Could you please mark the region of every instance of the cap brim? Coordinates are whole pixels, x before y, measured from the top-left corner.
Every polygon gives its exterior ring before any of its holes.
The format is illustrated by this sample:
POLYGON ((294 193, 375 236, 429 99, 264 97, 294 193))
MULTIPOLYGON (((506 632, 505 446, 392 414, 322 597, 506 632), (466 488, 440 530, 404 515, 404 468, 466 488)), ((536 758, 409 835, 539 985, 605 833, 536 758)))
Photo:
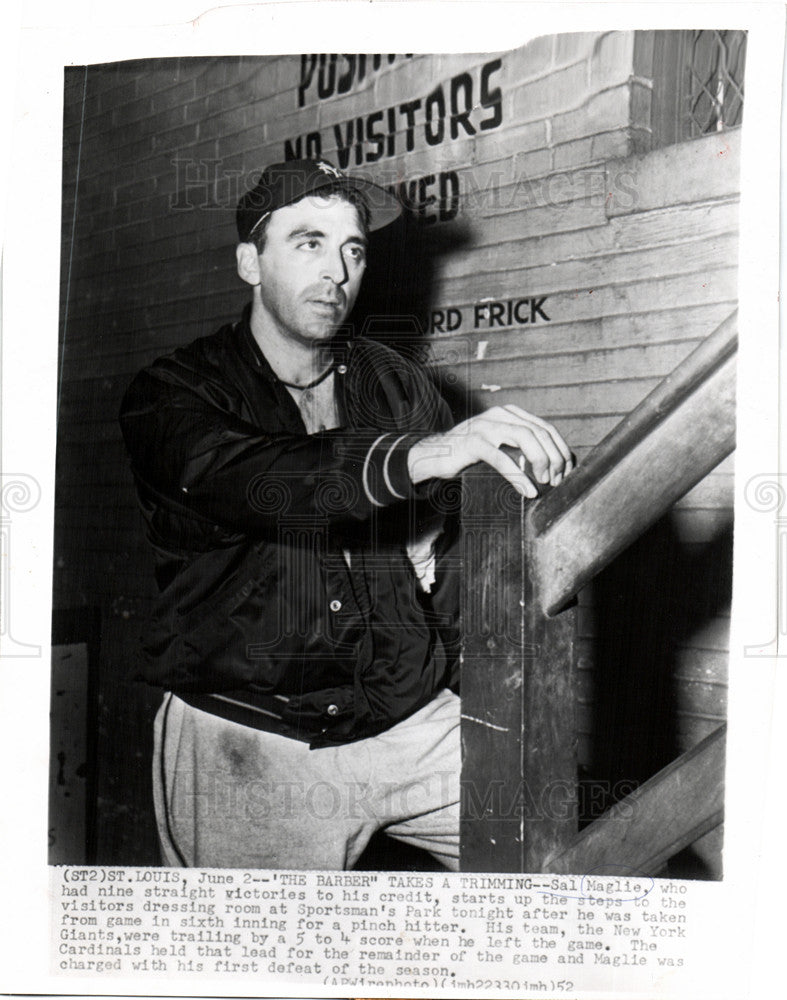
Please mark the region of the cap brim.
POLYGON ((356 187, 364 197, 370 212, 369 227, 370 231, 381 229, 396 220, 402 213, 402 206, 398 199, 388 191, 375 183, 358 179, 354 177, 347 178, 352 186, 356 187))
POLYGON ((363 197, 369 211, 369 231, 376 231, 388 225, 397 219, 402 213, 402 206, 398 199, 387 190, 373 182, 351 175, 345 175, 338 179, 326 177, 325 182, 315 185, 313 189, 315 192, 324 187, 340 188, 345 187, 351 188, 359 192, 363 197))

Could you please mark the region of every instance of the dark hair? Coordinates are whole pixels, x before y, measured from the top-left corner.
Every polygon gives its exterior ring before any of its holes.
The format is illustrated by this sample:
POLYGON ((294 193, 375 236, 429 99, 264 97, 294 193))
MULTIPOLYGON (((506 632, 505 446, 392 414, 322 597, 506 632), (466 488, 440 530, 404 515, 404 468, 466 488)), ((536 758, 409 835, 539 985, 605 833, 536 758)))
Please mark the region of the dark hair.
MULTIPOLYGON (((357 211, 364 236, 368 236, 370 219, 370 213, 369 208, 363 195, 355 189, 341 184, 323 188, 314 193, 320 197, 329 197, 333 195, 337 195, 355 207, 357 211)), ((248 242, 254 243, 258 254, 262 253, 264 249, 267 229, 272 213, 270 212, 263 216, 249 236, 248 242)))

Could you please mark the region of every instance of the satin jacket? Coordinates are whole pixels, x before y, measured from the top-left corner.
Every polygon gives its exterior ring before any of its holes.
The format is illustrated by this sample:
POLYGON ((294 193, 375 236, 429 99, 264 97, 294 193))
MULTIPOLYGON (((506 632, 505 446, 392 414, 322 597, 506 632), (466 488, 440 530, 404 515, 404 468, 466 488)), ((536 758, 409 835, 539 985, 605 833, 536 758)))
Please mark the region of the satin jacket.
POLYGON ((456 491, 434 483, 415 489, 407 472, 407 453, 415 440, 451 425, 449 410, 426 373, 396 352, 368 339, 336 340, 333 347, 340 429, 307 435, 298 407, 272 370, 250 332, 248 307, 240 321, 161 358, 137 375, 124 397, 120 418, 149 538, 154 550, 159 589, 136 676, 175 692, 196 706, 245 724, 309 741, 313 747, 352 741, 380 732, 424 705, 448 683, 455 664, 458 586, 454 555, 456 491), (436 584, 428 595, 419 587, 405 548, 438 515, 447 525, 438 542, 436 584))

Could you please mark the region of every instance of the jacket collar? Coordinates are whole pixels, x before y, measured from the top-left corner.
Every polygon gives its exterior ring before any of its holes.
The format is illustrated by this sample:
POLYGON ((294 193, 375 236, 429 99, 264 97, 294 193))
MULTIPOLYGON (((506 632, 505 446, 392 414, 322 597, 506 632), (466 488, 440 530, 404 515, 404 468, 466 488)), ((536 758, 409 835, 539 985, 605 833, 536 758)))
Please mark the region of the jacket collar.
POLYGON ((279 381, 268 361, 255 339, 251 330, 250 322, 251 314, 251 303, 247 303, 243 310, 241 317, 235 327, 238 347, 244 360, 256 371, 274 384, 279 381))

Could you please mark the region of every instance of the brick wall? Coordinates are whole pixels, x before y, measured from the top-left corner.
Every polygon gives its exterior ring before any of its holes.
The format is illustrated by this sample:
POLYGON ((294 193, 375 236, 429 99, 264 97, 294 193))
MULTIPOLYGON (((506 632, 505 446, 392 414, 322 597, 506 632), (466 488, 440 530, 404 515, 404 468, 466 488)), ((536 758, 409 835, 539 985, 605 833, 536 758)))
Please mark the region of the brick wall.
MULTIPOLYGON (((238 315, 247 293, 234 272, 234 202, 256 169, 300 150, 338 160, 396 189, 414 216, 378 237, 355 321, 359 328, 402 329, 429 343, 439 377, 459 409, 514 401, 555 421, 581 457, 728 313, 735 302, 737 135, 729 133, 650 153, 650 87, 641 36, 631 32, 540 37, 517 51, 478 55, 150 60, 67 70, 65 79, 62 292, 62 384, 59 415, 55 607, 98 606, 102 613, 100 824, 101 861, 154 858, 147 783, 149 722, 156 698, 124 679, 154 589, 116 416, 123 390, 140 365, 238 315)), ((646 595, 670 593, 652 641, 667 643, 669 655, 649 666, 653 690, 676 707, 674 743, 690 743, 723 712, 732 464, 727 461, 692 492, 641 551, 646 595), (695 589, 689 613, 664 579, 666 550, 695 589), (708 597, 707 577, 717 580, 719 593, 708 597)), ((582 679, 582 760, 590 772, 608 765, 598 739, 610 683, 631 684, 632 643, 603 609, 617 606, 626 565, 600 584, 606 605, 590 592, 582 596, 579 667, 582 679), (603 650, 615 661, 610 674, 596 668, 603 650)), ((626 606, 625 615, 634 627, 643 610, 626 606)))

